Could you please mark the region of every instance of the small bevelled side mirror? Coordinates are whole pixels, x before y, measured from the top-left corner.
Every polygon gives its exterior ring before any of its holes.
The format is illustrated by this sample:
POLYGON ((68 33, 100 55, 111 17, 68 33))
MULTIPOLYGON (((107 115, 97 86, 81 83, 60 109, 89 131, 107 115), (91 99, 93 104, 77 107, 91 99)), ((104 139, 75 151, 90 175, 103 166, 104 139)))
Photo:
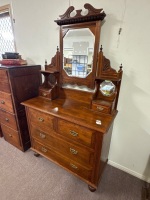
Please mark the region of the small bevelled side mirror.
POLYGON ((103 81, 100 85, 100 89, 101 93, 105 96, 110 96, 115 92, 115 88, 116 88, 112 81, 108 80, 103 81))

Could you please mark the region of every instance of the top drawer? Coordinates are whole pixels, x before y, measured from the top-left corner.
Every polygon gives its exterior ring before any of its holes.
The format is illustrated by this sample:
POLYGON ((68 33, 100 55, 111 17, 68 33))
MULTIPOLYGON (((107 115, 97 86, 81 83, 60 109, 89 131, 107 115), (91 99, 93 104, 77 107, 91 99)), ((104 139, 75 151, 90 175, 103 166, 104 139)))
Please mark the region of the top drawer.
POLYGON ((67 121, 62 120, 58 120, 58 132, 63 135, 70 139, 81 143, 87 146, 92 147, 93 147, 94 141, 94 131, 91 130, 75 124, 73 123, 71 123, 67 121))
POLYGON ((0 83, 1 81, 0 86, 0 91, 1 91, 5 92, 10 93, 10 87, 8 77, 7 71, 5 70, 0 70, 0 83))
POLYGON ((53 129, 53 123, 54 117, 50 115, 46 114, 36 110, 29 108, 28 113, 29 111, 29 118, 30 122, 34 123, 37 126, 42 130, 47 132, 48 131, 51 129, 53 129))

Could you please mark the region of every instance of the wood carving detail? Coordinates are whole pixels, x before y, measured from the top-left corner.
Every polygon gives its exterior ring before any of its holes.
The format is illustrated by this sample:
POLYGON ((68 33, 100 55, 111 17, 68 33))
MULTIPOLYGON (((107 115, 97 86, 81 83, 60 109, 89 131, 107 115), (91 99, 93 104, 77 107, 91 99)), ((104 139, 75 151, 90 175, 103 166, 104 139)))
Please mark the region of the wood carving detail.
POLYGON ((106 71, 109 72, 116 72, 116 70, 112 68, 111 68, 110 64, 110 60, 105 57, 104 55, 103 57, 103 69, 102 70, 106 72, 106 71))
POLYGON ((45 70, 59 71, 60 63, 60 54, 59 49, 57 46, 57 51, 54 57, 52 57, 51 62, 48 66, 47 64, 47 60, 45 63, 45 70))
POLYGON ((73 17, 70 16, 70 15, 74 10, 75 8, 72 6, 71 5, 63 15, 59 15, 60 19, 54 21, 59 25, 70 24, 86 22, 91 21, 102 20, 104 19, 106 15, 103 10, 104 9, 96 9, 90 4, 86 3, 84 6, 84 8, 88 10, 88 11, 87 15, 82 16, 84 15, 81 14, 82 10, 83 9, 77 10, 76 11, 76 15, 73 17))
POLYGON ((115 80, 119 79, 117 80, 121 79, 122 75, 122 65, 121 65, 119 70, 118 72, 114 69, 111 67, 110 60, 106 58, 103 54, 102 49, 102 48, 101 46, 98 58, 98 62, 97 75, 97 79, 102 78, 106 79, 104 78, 108 77, 109 79, 113 78, 111 79, 117 79, 115 80))

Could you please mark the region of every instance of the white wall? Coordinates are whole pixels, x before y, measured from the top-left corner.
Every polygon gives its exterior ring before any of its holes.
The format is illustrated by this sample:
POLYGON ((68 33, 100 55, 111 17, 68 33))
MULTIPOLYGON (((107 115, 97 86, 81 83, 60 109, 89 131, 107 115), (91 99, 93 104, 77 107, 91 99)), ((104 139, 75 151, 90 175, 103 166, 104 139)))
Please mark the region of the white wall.
MULTIPOLYGON (((122 62, 124 67, 124 72, 118 108, 119 112, 115 121, 109 157, 111 164, 120 168, 143 179, 150 179, 150 60, 150 28, 149 24, 150 14, 150 4, 149 0, 112 0, 85 0, 75 1, 71 0, 71 4, 77 9, 83 8, 83 5, 87 2, 91 3, 96 8, 103 8, 107 15, 102 27, 101 38, 101 43, 103 45, 105 56, 110 59, 113 67, 117 69, 122 62), (122 25, 122 31, 119 38, 118 32, 121 25, 122 25)), ((50 63, 51 58, 55 53, 57 45, 59 45, 59 28, 54 21, 59 15, 64 13, 69 5, 69 0, 54 0, 56 1, 48 0, 11 0, 11 1, 13 8, 13 16, 17 22, 14 25, 17 49, 24 59, 27 59, 29 63, 32 63, 44 65, 44 60, 47 59, 50 63)), ((0 0, 0 5, 8 4, 10 0, 0 0)))

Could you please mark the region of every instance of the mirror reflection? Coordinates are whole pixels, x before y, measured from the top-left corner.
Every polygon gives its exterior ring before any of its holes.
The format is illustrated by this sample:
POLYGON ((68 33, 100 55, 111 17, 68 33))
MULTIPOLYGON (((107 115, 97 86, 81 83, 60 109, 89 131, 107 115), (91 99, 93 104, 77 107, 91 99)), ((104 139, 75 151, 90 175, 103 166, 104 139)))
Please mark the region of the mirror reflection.
POLYGON ((100 89, 101 93, 105 96, 111 96, 115 91, 115 85, 111 82, 113 81, 106 80, 104 81, 100 84, 100 89))
POLYGON ((68 76, 72 76, 76 77, 85 78, 88 74, 92 72, 93 59, 94 51, 94 47, 95 37, 91 31, 87 28, 82 28, 84 29, 79 29, 69 30, 66 34, 63 40, 63 55, 64 57, 63 62, 63 67, 68 76))

